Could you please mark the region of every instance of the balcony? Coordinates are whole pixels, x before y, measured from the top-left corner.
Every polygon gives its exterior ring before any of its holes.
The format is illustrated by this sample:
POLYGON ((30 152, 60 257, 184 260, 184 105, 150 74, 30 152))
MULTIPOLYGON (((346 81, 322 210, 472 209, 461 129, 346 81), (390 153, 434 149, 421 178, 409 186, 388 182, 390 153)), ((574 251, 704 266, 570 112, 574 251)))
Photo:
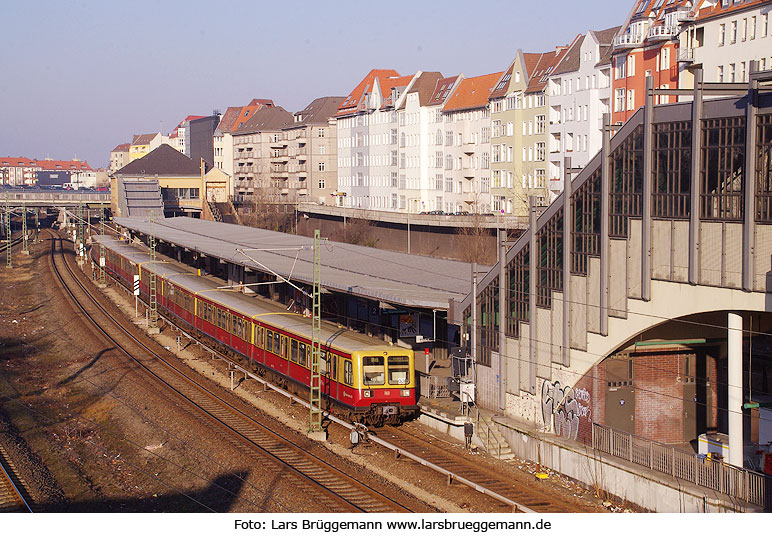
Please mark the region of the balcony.
POLYGON ((470 167, 465 167, 462 169, 462 173, 463 177, 470 180, 475 178, 476 173, 475 169, 474 169, 470 167))
POLYGON ((643 43, 645 38, 645 34, 641 33, 627 33, 622 35, 614 37, 613 46, 616 49, 635 48, 640 47, 643 43))
POLYGON ((282 136, 282 137, 275 138, 269 142, 269 146, 272 148, 284 148, 287 146, 287 142, 286 137, 282 136))
POLYGON ((469 142, 468 143, 464 143, 461 147, 461 149, 464 154, 471 155, 475 153, 475 146, 473 143, 469 142))
POLYGON ((677 61, 680 63, 685 63, 690 64, 694 62, 694 49, 685 47, 678 49, 677 61))
POLYGON ((675 38, 679 31, 678 25, 659 25, 648 29, 647 38, 654 41, 670 40, 675 38))
POLYGON ((297 196, 307 196, 308 194, 308 190, 304 188, 301 188, 297 190, 297 196))

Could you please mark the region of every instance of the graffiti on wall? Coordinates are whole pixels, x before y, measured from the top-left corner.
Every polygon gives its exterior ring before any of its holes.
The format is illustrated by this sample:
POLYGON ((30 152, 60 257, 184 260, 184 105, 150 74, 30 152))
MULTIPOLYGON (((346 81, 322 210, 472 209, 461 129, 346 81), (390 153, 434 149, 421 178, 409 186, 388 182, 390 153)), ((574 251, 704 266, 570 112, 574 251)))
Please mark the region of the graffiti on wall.
POLYGON ((591 422, 591 412, 590 407, 591 395, 585 388, 577 389, 562 385, 557 381, 552 382, 545 380, 542 386, 541 400, 542 416, 545 426, 551 427, 555 434, 561 437, 577 440, 580 421, 581 417, 591 422))

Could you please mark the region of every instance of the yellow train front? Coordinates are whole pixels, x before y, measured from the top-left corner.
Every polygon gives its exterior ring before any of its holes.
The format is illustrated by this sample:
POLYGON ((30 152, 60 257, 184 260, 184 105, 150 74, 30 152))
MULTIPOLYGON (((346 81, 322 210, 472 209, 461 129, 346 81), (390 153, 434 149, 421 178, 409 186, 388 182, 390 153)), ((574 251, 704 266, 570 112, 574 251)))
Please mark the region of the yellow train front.
MULTIPOLYGON (((105 237, 97 237, 105 245, 107 257, 106 270, 132 289, 134 275, 140 275, 139 294, 147 300, 151 273, 156 273, 159 311, 184 329, 196 333, 199 339, 220 350, 245 368, 301 394, 309 391, 312 341, 311 319, 287 311, 282 307, 263 299, 249 296, 230 290, 218 290, 212 278, 193 275, 190 269, 170 261, 151 262, 147 254, 136 247, 105 237)), ((417 401, 414 358, 412 350, 390 345, 381 340, 348 330, 327 322, 322 322, 321 333, 320 368, 321 388, 324 408, 337 416, 371 425, 394 424, 414 416, 418 410, 417 401)))

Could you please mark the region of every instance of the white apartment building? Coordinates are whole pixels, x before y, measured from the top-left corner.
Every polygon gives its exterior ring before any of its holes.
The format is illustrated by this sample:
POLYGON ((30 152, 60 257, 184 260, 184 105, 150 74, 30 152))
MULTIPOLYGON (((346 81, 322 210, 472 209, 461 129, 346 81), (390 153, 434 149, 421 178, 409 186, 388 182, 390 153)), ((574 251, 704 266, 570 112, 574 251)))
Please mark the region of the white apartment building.
MULTIPOLYGON (((461 74, 458 82, 453 88, 442 107, 443 125, 443 137, 442 156, 438 149, 435 159, 438 163, 442 157, 445 192, 441 201, 447 211, 453 212, 466 211, 476 213, 488 213, 491 208, 491 158, 491 117, 488 99, 494 87, 503 74, 499 72, 465 79, 461 74)), ((437 181, 439 185, 439 172, 436 172, 437 181)))
POLYGON ((402 184, 399 175, 398 115, 395 106, 400 97, 418 74, 404 77, 393 70, 372 70, 342 102, 336 114, 338 154, 338 185, 337 198, 346 207, 379 210, 397 210, 401 205, 397 191, 406 189, 406 177, 402 184))
POLYGON ((599 31, 590 31, 575 42, 550 75, 548 87, 549 97, 548 119, 549 129, 549 161, 548 174, 550 191, 556 196, 564 187, 563 165, 565 157, 571 157, 571 167, 584 167, 595 154, 600 151, 602 142, 602 116, 611 111, 611 50, 613 39, 620 27, 599 31))
MULTIPOLYGON (((749 81, 750 62, 754 60, 758 61, 760 70, 772 70, 772 0, 746 0, 742 1, 722 0, 698 0, 690 11, 680 14, 684 30, 680 34, 679 64, 684 65, 701 64, 703 69, 703 80, 707 82, 745 82, 749 81)), ((693 77, 691 71, 681 69, 679 85, 686 88, 693 87, 693 77)))
POLYGON ((456 78, 444 79, 439 72, 427 72, 419 74, 413 83, 402 96, 398 104, 399 172, 399 185, 405 187, 391 197, 397 204, 396 209, 411 212, 438 210, 447 210, 443 198, 446 191, 442 171, 442 163, 435 163, 434 154, 442 149, 443 141, 442 134, 443 120, 441 109, 443 93, 447 98, 456 78))

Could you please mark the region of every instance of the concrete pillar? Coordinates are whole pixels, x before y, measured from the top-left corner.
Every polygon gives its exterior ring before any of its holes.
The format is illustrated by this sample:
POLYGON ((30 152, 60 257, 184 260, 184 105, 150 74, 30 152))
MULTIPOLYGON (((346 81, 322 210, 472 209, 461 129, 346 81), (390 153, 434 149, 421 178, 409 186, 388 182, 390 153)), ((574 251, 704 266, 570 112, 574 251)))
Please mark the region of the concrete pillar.
POLYGON ((701 186, 700 182, 701 160, 701 127, 703 96, 702 90, 703 76, 702 68, 696 68, 694 72, 694 92, 692 106, 692 138, 691 147, 692 151, 691 172, 690 205, 689 248, 689 282, 694 285, 698 284, 700 277, 699 255, 700 245, 700 208, 701 186))
POLYGON ((742 316, 736 313, 728 313, 728 332, 727 336, 728 348, 728 406, 729 464, 739 467, 743 467, 743 403, 742 320, 742 316))
POLYGON ((535 395, 536 393, 536 376, 538 360, 537 351, 538 344, 537 339, 537 283, 538 275, 537 262, 538 258, 537 249, 537 235, 536 196, 530 196, 530 214, 529 275, 529 355, 527 368, 528 378, 528 392, 535 395))
POLYGON ((509 288, 506 279, 506 246, 507 236, 506 229, 499 229, 499 330, 498 334, 499 338, 499 406, 501 410, 506 410, 507 367, 508 360, 507 355, 506 330, 506 317, 507 313, 506 306, 509 294, 509 288))

